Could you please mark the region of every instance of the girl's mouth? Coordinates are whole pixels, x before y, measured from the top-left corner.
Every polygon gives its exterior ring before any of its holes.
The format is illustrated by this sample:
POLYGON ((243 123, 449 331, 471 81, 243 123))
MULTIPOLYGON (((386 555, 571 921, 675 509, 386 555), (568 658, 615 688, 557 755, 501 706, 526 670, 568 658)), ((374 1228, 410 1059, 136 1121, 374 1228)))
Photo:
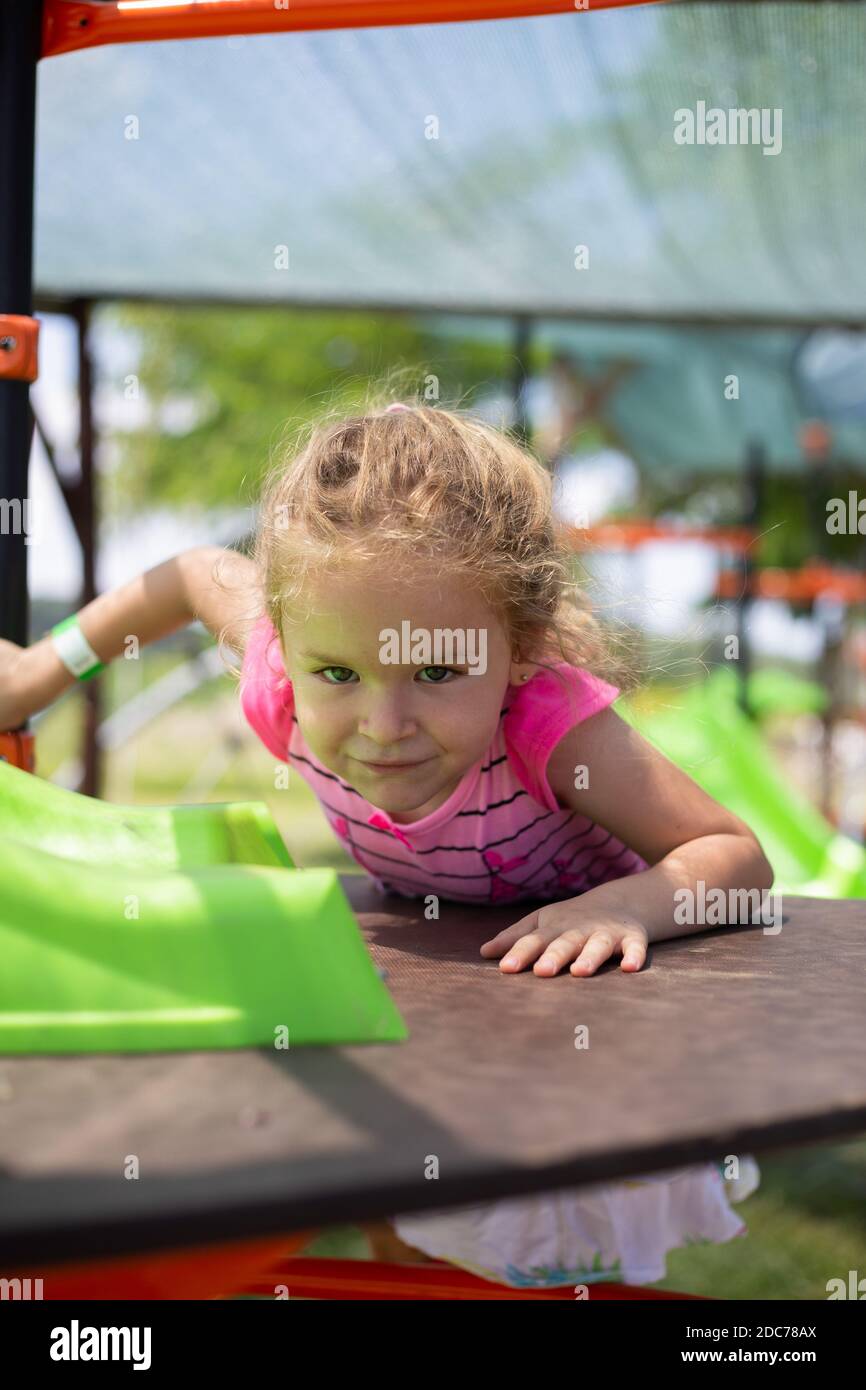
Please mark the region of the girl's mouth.
POLYGON ((420 760, 413 762, 405 762, 377 763, 364 761, 362 765, 379 774, 383 775, 400 773, 416 768, 428 760, 420 760))

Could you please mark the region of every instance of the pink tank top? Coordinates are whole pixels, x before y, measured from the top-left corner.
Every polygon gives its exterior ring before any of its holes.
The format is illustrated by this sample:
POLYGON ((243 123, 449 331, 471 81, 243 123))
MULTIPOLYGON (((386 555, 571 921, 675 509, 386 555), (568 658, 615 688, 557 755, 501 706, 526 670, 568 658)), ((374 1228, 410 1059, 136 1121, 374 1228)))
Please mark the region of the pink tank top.
POLYGON ((546 768, 552 750, 569 728, 611 704, 620 692, 585 670, 560 662, 556 666, 567 682, 567 691, 549 671, 541 671, 522 687, 508 685, 496 733, 483 757, 469 768, 444 804, 419 821, 398 824, 318 760, 306 744, 295 715, 292 686, 286 674, 278 637, 269 617, 264 614, 251 633, 244 656, 240 686, 241 705, 247 721, 273 755, 294 767, 312 788, 335 834, 380 890, 414 898, 432 894, 459 901, 487 903, 536 898, 559 900, 648 867, 643 859, 603 827, 572 810, 560 807, 546 777, 546 768))

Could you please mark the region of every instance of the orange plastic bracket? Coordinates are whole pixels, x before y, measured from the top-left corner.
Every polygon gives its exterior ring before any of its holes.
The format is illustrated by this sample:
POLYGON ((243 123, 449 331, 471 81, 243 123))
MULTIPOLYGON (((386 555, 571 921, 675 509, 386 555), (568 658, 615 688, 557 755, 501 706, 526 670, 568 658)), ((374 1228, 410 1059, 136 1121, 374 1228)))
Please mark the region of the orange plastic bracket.
POLYGON ((23 770, 31 773, 35 773, 35 734, 26 731, 0 732, 0 761, 5 761, 23 770))
POLYGON ((33 318, 21 315, 0 315, 0 378, 31 382, 36 380, 38 375, 38 350, 39 322, 33 318))

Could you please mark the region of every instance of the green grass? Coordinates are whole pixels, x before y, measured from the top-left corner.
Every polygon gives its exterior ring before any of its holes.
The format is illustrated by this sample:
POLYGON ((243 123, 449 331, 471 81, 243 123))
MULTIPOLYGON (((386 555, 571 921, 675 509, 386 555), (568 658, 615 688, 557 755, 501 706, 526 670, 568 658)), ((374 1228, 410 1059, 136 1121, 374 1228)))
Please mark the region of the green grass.
MULTIPOLYGON (((843 1144, 826 1144, 774 1154, 756 1155, 761 1171, 761 1185, 751 1197, 735 1206, 749 1233, 722 1244, 691 1245, 668 1253, 666 1278, 651 1287, 728 1300, 827 1300, 827 1280, 840 1277, 847 1283, 849 1269, 866 1276, 866 1139, 843 1144)), ((305 1255, 349 1259, 370 1259, 366 1237, 359 1228, 346 1225, 325 1230, 301 1252, 305 1255)))
POLYGON ((866 1139, 840 1144, 822 1144, 756 1157, 761 1171, 761 1185, 751 1197, 735 1206, 749 1232, 722 1245, 689 1247, 669 1254, 668 1275, 657 1287, 732 1299, 827 1299, 826 1281, 839 1276, 847 1281, 850 1268, 866 1276, 866 1139))

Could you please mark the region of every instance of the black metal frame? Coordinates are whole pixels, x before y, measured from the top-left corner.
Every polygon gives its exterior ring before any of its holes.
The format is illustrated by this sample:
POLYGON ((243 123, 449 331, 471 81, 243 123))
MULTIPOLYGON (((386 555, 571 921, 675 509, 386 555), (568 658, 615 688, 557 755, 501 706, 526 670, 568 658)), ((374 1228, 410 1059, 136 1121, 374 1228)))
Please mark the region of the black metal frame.
MULTIPOLYGON (((32 316, 33 295, 32 280, 36 71, 40 53, 42 0, 0 0, 0 313, 32 316)), ((32 424, 29 401, 29 382, 0 379, 0 499, 17 499, 22 510, 27 493, 32 424)), ((29 611, 26 539, 22 525, 17 533, 0 534, 0 635, 21 645, 28 644, 29 611)))

